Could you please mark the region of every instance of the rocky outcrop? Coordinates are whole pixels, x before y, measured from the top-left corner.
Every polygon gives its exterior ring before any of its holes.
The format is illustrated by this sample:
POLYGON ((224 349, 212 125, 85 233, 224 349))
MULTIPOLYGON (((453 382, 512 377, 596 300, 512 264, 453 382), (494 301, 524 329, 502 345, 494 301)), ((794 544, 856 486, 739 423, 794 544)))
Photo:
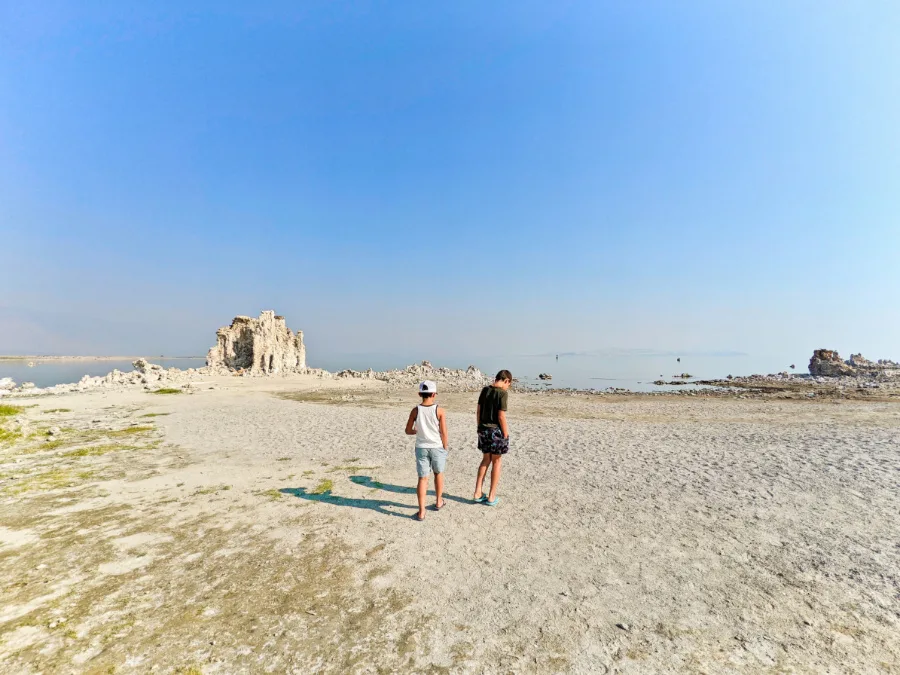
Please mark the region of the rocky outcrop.
POLYGON ((243 315, 235 317, 230 326, 220 328, 217 332, 217 344, 208 351, 207 365, 213 372, 236 371, 248 372, 252 375, 267 375, 306 372, 306 355, 302 331, 293 332, 286 326, 285 317, 275 315, 275 311, 263 311, 257 320, 243 315))
POLYGON ((369 369, 365 371, 344 370, 333 375, 325 371, 307 371, 307 373, 325 377, 363 379, 383 381, 392 386, 403 387, 410 387, 425 379, 437 381, 439 385, 439 391, 467 391, 479 388, 488 383, 488 379, 476 366, 470 366, 466 369, 454 369, 443 367, 434 367, 429 361, 424 361, 420 364, 410 365, 403 369, 397 369, 380 372, 369 369))
POLYGON ((809 363, 809 373, 814 376, 835 377, 855 375, 855 371, 854 367, 848 363, 844 362, 836 351, 823 349, 819 349, 814 351, 809 363))
POLYGON ((859 354, 854 354, 846 361, 842 360, 836 351, 820 349, 814 352, 809 364, 809 371, 811 375, 818 377, 872 376, 881 377, 892 377, 900 374, 900 364, 890 360, 881 359, 876 362, 871 361, 859 354))

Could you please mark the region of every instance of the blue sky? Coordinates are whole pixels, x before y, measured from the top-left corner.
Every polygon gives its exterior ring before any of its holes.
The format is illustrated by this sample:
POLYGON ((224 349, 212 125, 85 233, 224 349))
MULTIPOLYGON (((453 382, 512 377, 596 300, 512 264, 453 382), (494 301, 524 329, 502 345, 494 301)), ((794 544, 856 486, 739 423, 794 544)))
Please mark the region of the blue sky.
POLYGON ((900 41, 900 5, 894 2, 452 2, 403 2, 207 3, 0 2, 0 352, 198 353, 210 346, 215 328, 236 315, 274 308, 307 335, 311 355, 353 353, 465 355, 628 348, 808 354, 816 346, 900 358, 900 41))

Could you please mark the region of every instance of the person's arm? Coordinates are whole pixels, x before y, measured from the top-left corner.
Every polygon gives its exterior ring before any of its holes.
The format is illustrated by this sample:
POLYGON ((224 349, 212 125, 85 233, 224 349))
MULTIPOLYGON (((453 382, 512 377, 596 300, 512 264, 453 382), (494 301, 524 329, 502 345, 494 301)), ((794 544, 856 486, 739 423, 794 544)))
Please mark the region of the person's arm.
POLYGON ((408 435, 416 435, 415 422, 417 418, 417 412, 418 408, 413 408, 409 416, 406 427, 405 432, 408 435))
POLYGON ((480 404, 476 406, 476 424, 480 426, 480 416, 481 406, 480 404))
POLYGON ((501 409, 498 413, 498 420, 500 428, 503 434, 504 438, 509 438, 509 433, 506 416, 506 411, 501 409))
POLYGON ((445 450, 449 450, 449 443, 447 419, 446 412, 439 407, 437 413, 438 414, 439 426, 443 447, 445 450))

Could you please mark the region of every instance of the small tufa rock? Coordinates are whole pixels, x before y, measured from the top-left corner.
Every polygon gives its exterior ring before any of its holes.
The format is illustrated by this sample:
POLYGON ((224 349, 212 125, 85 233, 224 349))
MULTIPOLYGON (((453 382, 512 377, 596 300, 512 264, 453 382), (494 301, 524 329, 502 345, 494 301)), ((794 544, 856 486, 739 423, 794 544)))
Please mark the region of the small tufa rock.
POLYGON ((627 632, 631 630, 631 628, 630 624, 620 622, 616 624, 616 628, 617 627, 627 632))
POLYGON ((538 375, 538 379, 543 380, 552 380, 552 375, 548 373, 541 373, 538 375))
POLYGON ((61 432, 60 428, 55 426, 50 428, 47 432, 48 437, 49 436, 56 436, 60 434, 61 432))

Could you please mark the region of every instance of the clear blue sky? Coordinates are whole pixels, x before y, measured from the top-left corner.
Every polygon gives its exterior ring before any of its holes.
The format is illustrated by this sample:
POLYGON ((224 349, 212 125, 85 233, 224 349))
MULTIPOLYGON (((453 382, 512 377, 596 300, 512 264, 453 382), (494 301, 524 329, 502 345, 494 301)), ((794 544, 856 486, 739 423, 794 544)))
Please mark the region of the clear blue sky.
POLYGON ((598 349, 604 347, 797 353, 823 346, 880 357, 900 356, 900 3, 863 1, 429 2, 20 2, 0 0, 0 352, 203 352, 230 317, 272 307, 305 332, 312 353, 378 352, 476 355, 598 349))

